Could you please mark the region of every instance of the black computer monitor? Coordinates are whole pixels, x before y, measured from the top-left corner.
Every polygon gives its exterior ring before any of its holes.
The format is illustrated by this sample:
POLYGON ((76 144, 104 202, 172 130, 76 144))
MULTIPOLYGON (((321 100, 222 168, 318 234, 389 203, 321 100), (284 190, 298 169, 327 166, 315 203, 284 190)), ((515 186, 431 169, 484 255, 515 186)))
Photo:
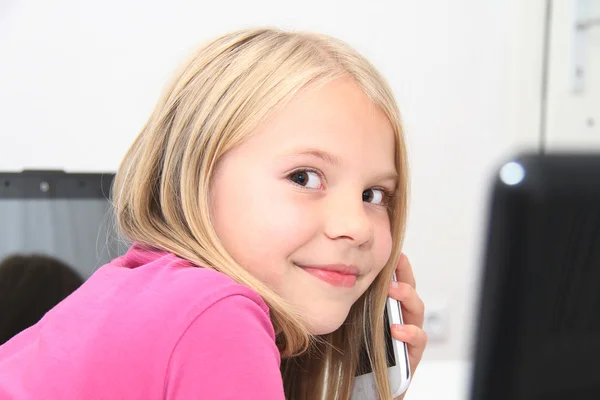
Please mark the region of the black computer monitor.
POLYGON ((503 165, 493 188, 476 338, 471 400, 575 400, 600 399, 600 155, 541 155, 529 154, 503 165))
POLYGON ((0 262, 8 257, 18 255, 43 255, 58 259, 75 269, 86 280, 97 268, 123 253, 126 248, 117 232, 110 197, 111 186, 115 175, 111 173, 67 173, 60 171, 27 171, 25 172, 0 172, 0 262))

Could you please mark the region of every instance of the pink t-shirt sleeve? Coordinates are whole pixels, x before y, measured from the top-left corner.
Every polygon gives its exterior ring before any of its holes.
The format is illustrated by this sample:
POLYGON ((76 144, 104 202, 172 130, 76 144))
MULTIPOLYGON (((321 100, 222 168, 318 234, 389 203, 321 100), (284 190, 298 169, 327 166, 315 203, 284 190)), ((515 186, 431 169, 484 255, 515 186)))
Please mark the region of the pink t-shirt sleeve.
POLYGON ((285 399, 280 371, 280 355, 275 343, 273 327, 267 313, 253 300, 243 295, 236 294, 221 299, 209 307, 192 322, 174 348, 167 372, 165 386, 167 400, 200 399, 216 399, 281 400, 285 399))

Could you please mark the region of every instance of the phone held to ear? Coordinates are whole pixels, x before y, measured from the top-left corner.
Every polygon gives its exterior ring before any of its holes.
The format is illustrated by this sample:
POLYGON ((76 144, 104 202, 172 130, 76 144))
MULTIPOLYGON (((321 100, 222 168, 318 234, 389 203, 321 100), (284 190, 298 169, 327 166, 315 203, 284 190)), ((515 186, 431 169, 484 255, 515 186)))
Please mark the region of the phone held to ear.
MULTIPOLYGON (((394 339, 391 334, 391 326, 394 324, 402 324, 403 322, 400 302, 396 300, 388 297, 384 314, 384 334, 386 345, 386 349, 388 369, 387 371, 391 390, 392 397, 396 397, 402 394, 409 386, 411 375, 407 345, 403 342, 394 339)), ((357 376, 355 378, 351 399, 354 400, 372 400, 378 398, 374 374, 371 369, 366 350, 363 348, 361 352, 360 363, 357 376)), ((393 280, 397 280, 394 275, 393 280)))

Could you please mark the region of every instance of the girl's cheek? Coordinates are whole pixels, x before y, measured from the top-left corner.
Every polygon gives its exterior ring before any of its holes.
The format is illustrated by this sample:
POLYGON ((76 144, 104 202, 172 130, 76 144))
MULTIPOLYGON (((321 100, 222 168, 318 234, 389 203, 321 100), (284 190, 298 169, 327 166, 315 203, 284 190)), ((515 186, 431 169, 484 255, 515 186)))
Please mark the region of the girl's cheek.
POLYGON ((382 270, 392 253, 393 244, 392 237, 388 227, 383 227, 380 232, 376 232, 377 237, 375 241, 374 250, 374 258, 379 266, 380 265, 382 270))

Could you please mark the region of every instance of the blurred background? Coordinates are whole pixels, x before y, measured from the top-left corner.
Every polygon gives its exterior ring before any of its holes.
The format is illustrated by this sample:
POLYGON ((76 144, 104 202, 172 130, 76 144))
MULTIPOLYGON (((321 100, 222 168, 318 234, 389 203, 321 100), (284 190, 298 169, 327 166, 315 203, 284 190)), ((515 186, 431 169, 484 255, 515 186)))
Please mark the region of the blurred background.
POLYGON ((115 171, 126 150, 144 124, 168 79, 192 50, 205 41, 229 30, 258 25, 325 32, 347 41, 371 60, 389 80, 399 103, 408 140, 412 182, 410 216, 405 248, 415 270, 419 291, 427 306, 426 327, 431 341, 406 400, 441 398, 466 399, 477 304, 489 188, 499 167, 522 151, 600 150, 600 0, 430 0, 424 1, 394 0, 306 0, 298 2, 276 0, 228 1, 141 0, 90 2, 74 0, 0 0, 0 170, 59 169, 74 172, 115 171))

